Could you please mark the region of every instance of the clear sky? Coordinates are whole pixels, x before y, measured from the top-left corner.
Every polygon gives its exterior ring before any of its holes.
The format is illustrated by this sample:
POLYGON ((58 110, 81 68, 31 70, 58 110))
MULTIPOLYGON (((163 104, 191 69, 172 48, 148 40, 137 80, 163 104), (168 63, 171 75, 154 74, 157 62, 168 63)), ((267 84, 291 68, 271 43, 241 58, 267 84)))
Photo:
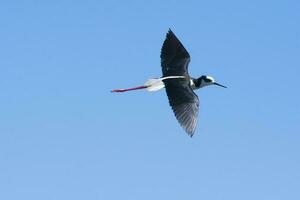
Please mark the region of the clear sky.
POLYGON ((231 0, 225 1, 131 1, 0 1, 0 200, 63 200, 68 199, 111 200, 115 199, 142 200, 164 199, 180 200, 184 199, 207 200, 300 199, 300 96, 299 91, 300 57, 300 4, 298 0, 275 1, 250 0, 246 1, 231 0), (169 106, 165 92, 149 93, 142 91, 119 94, 111 94, 110 89, 142 85, 148 78, 161 76, 159 53, 168 28, 172 29, 191 54, 190 73, 194 78, 204 74, 211 75, 219 82, 230 87, 226 89, 213 86, 196 91, 201 101, 198 127, 193 138, 188 137, 177 122, 169 106))

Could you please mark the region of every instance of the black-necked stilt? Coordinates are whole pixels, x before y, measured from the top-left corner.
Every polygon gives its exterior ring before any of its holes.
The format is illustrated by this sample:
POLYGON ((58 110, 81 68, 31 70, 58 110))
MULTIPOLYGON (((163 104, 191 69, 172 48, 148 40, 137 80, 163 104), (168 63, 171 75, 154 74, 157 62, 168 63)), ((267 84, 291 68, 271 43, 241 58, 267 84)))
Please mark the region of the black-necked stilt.
POLYGON ((162 47, 160 56, 163 76, 160 78, 156 78, 150 79, 142 86, 126 89, 120 89, 112 90, 112 92, 124 92, 128 91, 141 89, 145 89, 149 91, 156 91, 161 89, 165 87, 166 91, 169 101, 169 103, 172 108, 177 119, 180 124, 190 136, 193 136, 197 123, 197 118, 199 107, 199 100, 197 95, 192 91, 200 88, 211 85, 215 85, 220 86, 226 88, 226 86, 216 83, 214 79, 210 76, 202 76, 198 78, 194 78, 190 77, 188 70, 188 66, 190 59, 190 55, 172 31, 169 29, 162 47))

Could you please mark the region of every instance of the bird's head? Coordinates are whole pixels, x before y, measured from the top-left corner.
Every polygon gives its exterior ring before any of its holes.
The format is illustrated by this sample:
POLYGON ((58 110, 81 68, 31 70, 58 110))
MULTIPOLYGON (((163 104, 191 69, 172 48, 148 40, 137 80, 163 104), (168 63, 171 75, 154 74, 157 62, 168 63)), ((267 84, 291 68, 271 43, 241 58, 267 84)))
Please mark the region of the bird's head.
POLYGON ((215 81, 213 77, 204 75, 200 77, 197 79, 198 85, 196 85, 200 88, 211 85, 216 85, 224 88, 228 88, 227 87, 216 82, 215 81))

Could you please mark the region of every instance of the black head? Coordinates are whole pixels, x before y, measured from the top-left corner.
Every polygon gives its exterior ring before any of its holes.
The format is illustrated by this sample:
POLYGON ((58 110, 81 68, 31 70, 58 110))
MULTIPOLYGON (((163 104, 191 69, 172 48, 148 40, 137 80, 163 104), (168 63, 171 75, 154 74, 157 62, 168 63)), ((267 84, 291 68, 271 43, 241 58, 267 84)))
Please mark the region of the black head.
POLYGON ((197 79, 196 78, 195 85, 198 88, 200 88, 211 85, 216 85, 224 88, 228 88, 225 86, 215 82, 214 78, 210 76, 202 75, 204 76, 202 76, 197 79))

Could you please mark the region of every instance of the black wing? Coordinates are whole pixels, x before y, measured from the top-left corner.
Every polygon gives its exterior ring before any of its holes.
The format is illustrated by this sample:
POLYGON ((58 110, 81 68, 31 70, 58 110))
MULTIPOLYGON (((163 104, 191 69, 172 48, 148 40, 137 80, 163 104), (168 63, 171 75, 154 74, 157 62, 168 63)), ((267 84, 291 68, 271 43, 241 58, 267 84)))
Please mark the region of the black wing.
POLYGON ((181 75, 188 76, 188 66, 190 59, 190 58, 189 54, 181 43, 172 31, 171 32, 170 28, 167 34, 161 50, 161 56, 160 54, 161 60, 162 72, 164 77, 167 76, 181 75))
POLYGON ((194 133, 196 128, 197 123, 197 119, 199 107, 199 101, 197 96, 193 91, 189 84, 189 80, 185 79, 168 79, 164 80, 166 91, 169 101, 169 103, 177 119, 180 124, 191 137, 194 133))
POLYGON ((161 51, 161 62, 163 77, 170 76, 186 76, 185 80, 184 78, 169 79, 165 79, 164 82, 170 106, 171 106, 177 119, 180 124, 191 137, 193 135, 197 124, 197 119, 199 107, 199 101, 197 95, 195 94, 190 86, 190 78, 188 72, 188 66, 190 59, 189 54, 173 32, 170 30, 168 32, 161 51))

